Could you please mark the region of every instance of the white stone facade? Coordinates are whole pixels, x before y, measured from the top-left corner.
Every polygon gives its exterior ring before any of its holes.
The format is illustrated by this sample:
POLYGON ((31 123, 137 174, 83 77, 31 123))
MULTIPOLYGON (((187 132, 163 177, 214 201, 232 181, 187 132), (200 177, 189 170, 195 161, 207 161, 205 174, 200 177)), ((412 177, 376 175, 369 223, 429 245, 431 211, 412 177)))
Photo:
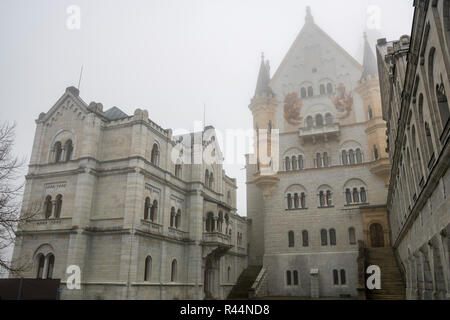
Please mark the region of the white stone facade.
POLYGON ((420 0, 415 2, 414 20, 411 37, 403 35, 399 40, 389 42, 384 39, 378 40, 377 50, 380 78, 382 89, 384 118, 388 121, 389 137, 389 153, 392 165, 392 171, 388 202, 389 215, 392 233, 392 242, 406 275, 407 299, 450 299, 450 239, 450 174, 448 170, 450 162, 450 110, 448 100, 450 89, 450 0, 428 1, 420 0))
MULTIPOLYGON (((372 65, 362 65, 349 55, 315 24, 308 9, 306 23, 275 74, 269 79, 268 63, 263 60, 255 96, 250 105, 253 115, 255 129, 266 129, 279 130, 279 151, 271 157, 271 165, 276 167, 270 174, 264 174, 264 164, 251 164, 256 155, 248 155, 247 176, 247 192, 250 246, 248 262, 252 265, 262 265, 267 272, 268 285, 267 290, 269 296, 334 297, 358 296, 358 241, 363 241, 367 246, 371 246, 370 225, 377 223, 383 226, 382 236, 385 245, 389 246, 389 231, 385 209, 386 203, 389 166, 385 149, 385 124, 382 120, 378 82, 372 65), (351 194, 351 198, 347 200, 347 189, 351 194)), ((262 143, 254 147, 261 155, 262 143)), ((373 60, 366 63, 375 63, 373 53, 366 52, 373 60)))
POLYGON ((205 131, 181 137, 172 137, 172 130, 166 130, 149 120, 147 111, 137 109, 132 117, 115 108, 103 112, 101 104, 83 102, 77 89, 70 87, 49 111, 39 116, 26 184, 23 205, 24 212, 39 206, 39 214, 20 229, 13 257, 16 261, 30 262, 30 267, 23 277, 61 278, 63 299, 181 299, 226 298, 241 272, 247 267, 247 220, 237 215, 236 204, 236 180, 226 176, 219 160, 209 163, 191 161, 205 150, 220 159, 221 155, 213 127, 206 127, 205 131), (81 290, 68 290, 64 284, 67 278, 66 269, 71 264, 81 268, 81 290), (172 161, 172 154, 179 154, 183 150, 179 162, 172 161), (187 142, 190 137, 199 140, 197 144, 187 142), (208 179, 204 176, 208 169, 208 179))

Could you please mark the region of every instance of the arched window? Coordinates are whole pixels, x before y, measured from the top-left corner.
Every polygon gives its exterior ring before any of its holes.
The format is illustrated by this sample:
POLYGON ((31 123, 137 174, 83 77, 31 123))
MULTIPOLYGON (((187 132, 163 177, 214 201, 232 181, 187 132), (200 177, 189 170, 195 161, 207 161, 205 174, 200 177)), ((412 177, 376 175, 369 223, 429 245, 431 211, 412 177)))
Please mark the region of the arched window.
POLYGON ((345 191, 346 197, 346 201, 347 205, 350 205, 352 202, 352 197, 350 189, 346 189, 346 193, 345 191))
POLYGON ((54 255, 50 253, 50 254, 47 255, 47 270, 46 279, 52 279, 53 275, 55 259, 54 255))
POLYGON ((159 163, 159 149, 158 144, 155 143, 152 148, 151 155, 151 163, 154 165, 158 165, 159 163))
POLYGON ((206 231, 209 232, 213 232, 214 230, 214 216, 212 212, 210 212, 207 214, 206 225, 206 231))
POLYGON ((336 246, 336 230, 334 229, 330 229, 329 231, 330 241, 330 245, 332 246, 336 246))
POLYGON ((47 219, 51 217, 52 213, 52 199, 50 195, 48 195, 45 200, 44 204, 44 208, 45 218, 47 219))
POLYGON ((299 197, 298 193, 295 193, 294 196, 294 205, 295 209, 298 209, 300 204, 299 201, 299 197))
POLYGON ((205 186, 208 186, 209 182, 209 171, 210 170, 206 169, 205 174, 205 178, 204 180, 205 186))
POLYGON ((228 266, 227 271, 227 282, 231 282, 231 268, 232 267, 228 266))
POLYGON ((213 172, 211 172, 209 178, 209 188, 212 189, 214 188, 214 177, 213 172))
POLYGON ((349 161, 351 165, 355 164, 355 155, 353 150, 350 150, 349 153, 349 161))
POLYGON ((158 201, 154 199, 153 204, 151 207, 150 214, 150 219, 152 222, 156 222, 157 220, 158 205, 158 201))
POLYGON ((175 220, 175 228, 179 229, 181 225, 181 211, 180 208, 177 212, 175 220))
POLYGON ((312 128, 314 125, 314 121, 312 116, 308 116, 306 119, 307 128, 312 128))
POLYGON ((297 169, 297 160, 296 156, 292 156, 292 168, 295 172, 297 169))
POLYGON ((292 285, 291 272, 292 271, 287 271, 286 273, 286 277, 287 285, 290 286, 292 285))
POLYGON ((322 158, 320 153, 317 153, 316 156, 316 166, 317 168, 321 168, 322 166, 322 158))
POLYGON ((296 271, 295 269, 293 272, 293 285, 296 286, 299 284, 298 273, 297 269, 296 271))
POLYGON ((285 159, 285 165, 286 171, 290 171, 290 159, 291 158, 287 157, 285 159))
POLYGON ((374 152, 373 150, 374 154, 374 159, 377 160, 379 159, 379 154, 378 149, 376 145, 374 145, 373 148, 374 152))
POLYGON ((316 123, 316 127, 322 127, 324 123, 323 120, 323 116, 321 114, 317 114, 315 118, 316 123))
POLYGON ((303 247, 308 247, 309 245, 309 237, 308 232, 309 231, 305 230, 303 231, 302 232, 302 243, 303 247))
POLYGON ((325 89, 325 85, 321 84, 320 87, 320 95, 325 95, 326 91, 325 89))
POLYGON ((333 87, 331 83, 328 83, 327 86, 327 92, 328 94, 332 94, 333 92, 333 87))
POLYGON ((345 270, 341 269, 340 271, 341 281, 341 285, 346 285, 346 274, 345 270))
POLYGON ((332 125, 333 123, 333 116, 329 113, 327 113, 325 117, 326 126, 327 125, 332 125))
POLYGON ((175 175, 177 178, 181 178, 182 174, 182 165, 180 164, 176 164, 175 167, 175 175))
POLYGON ((305 98, 307 95, 306 89, 305 88, 301 88, 301 98, 305 98))
POLYGON ((60 194, 56 196, 55 212, 54 217, 56 218, 60 218, 61 214, 62 205, 63 203, 62 198, 63 198, 61 194, 60 194))
POLYGON ((175 258, 172 262, 171 267, 171 282, 176 282, 177 280, 177 261, 175 258))
POLYGON ((347 165, 348 163, 347 153, 346 150, 343 150, 342 153, 342 163, 343 165, 347 165))
POLYGON ((312 86, 309 86, 308 89, 308 97, 312 97, 314 95, 314 91, 312 86))
POLYGON ((351 227, 348 229, 349 237, 349 244, 351 245, 355 245, 356 243, 356 241, 355 228, 351 227))
POLYGON ((298 165, 300 170, 303 170, 304 168, 304 160, 302 155, 299 155, 298 160, 298 165))
POLYGON ((368 108, 368 116, 369 120, 372 120, 373 118, 373 111, 370 105, 368 108))
POLYGON ((54 151, 55 157, 54 160, 56 164, 62 160, 62 147, 61 142, 56 142, 54 146, 54 151))
POLYGON ((292 209, 292 195, 289 193, 287 196, 287 206, 289 210, 292 209))
POLYGON ((321 208, 325 207, 325 196, 323 191, 320 191, 319 194, 319 204, 321 208))
MULTIPOLYGON (((223 215, 222 211, 220 211, 218 216, 217 223, 217 228, 218 232, 222 232, 223 230, 223 215)), ((239 235, 240 235, 238 231, 238 237, 237 239, 239 244, 239 235)))
POLYGON ((433 141, 430 129, 428 122, 425 122, 425 131, 427 144, 430 156, 430 160, 434 154, 433 141))
POLYGON ((147 256, 145 262, 144 277, 144 281, 150 281, 151 277, 152 269, 152 260, 151 256, 147 256))
POLYGON ((330 190, 327 190, 326 194, 326 198, 327 206, 330 207, 333 205, 332 194, 330 190))
POLYGON ((151 207, 151 202, 149 197, 148 196, 145 200, 144 209, 144 220, 148 220, 149 218, 151 207))
POLYGON ((364 187, 362 187, 360 191, 361 204, 362 203, 364 204, 367 203, 367 196, 366 191, 364 187))
POLYGON ((447 98, 445 91, 444 83, 443 82, 441 84, 436 85, 436 94, 439 110, 441 120, 443 129, 445 129, 447 123, 450 117, 449 106, 447 98))
POLYGON ((176 212, 174 207, 171 208, 170 217, 170 227, 172 227, 172 229, 175 225, 176 212))
POLYGON ((339 285, 339 274, 338 270, 333 270, 333 284, 335 285, 339 285))
POLYGON ((289 231, 288 234, 288 244, 290 248, 294 247, 295 246, 295 242, 294 233, 293 231, 289 231))
POLYGON ((354 188, 353 191, 353 203, 358 204, 359 202, 359 193, 357 188, 354 188))
POLYGON ((37 273, 37 279, 43 279, 44 274, 45 258, 43 254, 39 254, 38 258, 37 259, 38 264, 37 273))
POLYGON ((356 160, 358 164, 362 164, 363 160, 362 159, 362 154, 360 149, 358 149, 360 148, 356 149, 356 160))
POLYGON ((65 161, 69 161, 72 160, 73 149, 73 145, 72 140, 67 140, 64 147, 65 151, 65 161))
POLYGON ((300 197, 301 203, 301 208, 304 209, 306 208, 306 197, 305 193, 301 193, 301 199, 300 197))
POLYGON ((323 163, 324 167, 328 167, 329 165, 328 153, 326 151, 323 155, 323 163))
POLYGON ((321 244, 322 246, 326 246, 328 245, 328 241, 327 230, 323 229, 322 229, 320 233, 321 235, 321 244))

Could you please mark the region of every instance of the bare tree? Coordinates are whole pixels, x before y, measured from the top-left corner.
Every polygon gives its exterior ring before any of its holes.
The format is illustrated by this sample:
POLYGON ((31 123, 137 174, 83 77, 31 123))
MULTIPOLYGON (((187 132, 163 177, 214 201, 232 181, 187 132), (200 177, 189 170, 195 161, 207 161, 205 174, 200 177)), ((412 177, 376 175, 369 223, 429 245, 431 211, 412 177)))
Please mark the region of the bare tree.
POLYGON ((36 209, 21 213, 21 207, 22 193, 24 184, 17 182, 21 180, 21 171, 26 161, 13 155, 12 150, 15 138, 15 124, 4 123, 0 125, 0 268, 14 274, 24 271, 27 267, 27 263, 19 264, 11 261, 5 257, 5 251, 13 245, 18 226, 23 224, 39 212, 36 209))

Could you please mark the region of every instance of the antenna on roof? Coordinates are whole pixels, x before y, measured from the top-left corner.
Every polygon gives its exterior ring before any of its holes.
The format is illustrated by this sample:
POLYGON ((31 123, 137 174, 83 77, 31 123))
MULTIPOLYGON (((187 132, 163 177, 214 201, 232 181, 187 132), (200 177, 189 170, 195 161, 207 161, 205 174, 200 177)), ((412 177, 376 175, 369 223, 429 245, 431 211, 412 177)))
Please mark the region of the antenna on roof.
POLYGON ((204 103, 204 107, 203 118, 203 132, 206 126, 206 103, 204 103))
POLYGON ((83 70, 83 66, 82 64, 81 68, 79 80, 77 89, 79 90, 80 89, 80 85, 82 77, 83 70))

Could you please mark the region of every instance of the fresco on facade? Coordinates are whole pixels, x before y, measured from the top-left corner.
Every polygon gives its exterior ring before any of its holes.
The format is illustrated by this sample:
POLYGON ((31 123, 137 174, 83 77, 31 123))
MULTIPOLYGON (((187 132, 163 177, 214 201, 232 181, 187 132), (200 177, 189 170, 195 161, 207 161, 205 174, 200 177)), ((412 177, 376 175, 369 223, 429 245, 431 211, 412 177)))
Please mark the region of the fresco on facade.
POLYGON ((293 92, 286 95, 284 103, 284 117, 287 122, 292 125, 300 125, 301 121, 301 109, 303 105, 302 101, 299 98, 297 93, 293 92))
POLYGON ((340 119, 344 119, 348 117, 352 111, 353 107, 353 97, 351 93, 346 93, 346 89, 344 84, 340 83, 336 89, 337 93, 333 96, 329 96, 334 105, 337 111, 338 118, 340 119))

